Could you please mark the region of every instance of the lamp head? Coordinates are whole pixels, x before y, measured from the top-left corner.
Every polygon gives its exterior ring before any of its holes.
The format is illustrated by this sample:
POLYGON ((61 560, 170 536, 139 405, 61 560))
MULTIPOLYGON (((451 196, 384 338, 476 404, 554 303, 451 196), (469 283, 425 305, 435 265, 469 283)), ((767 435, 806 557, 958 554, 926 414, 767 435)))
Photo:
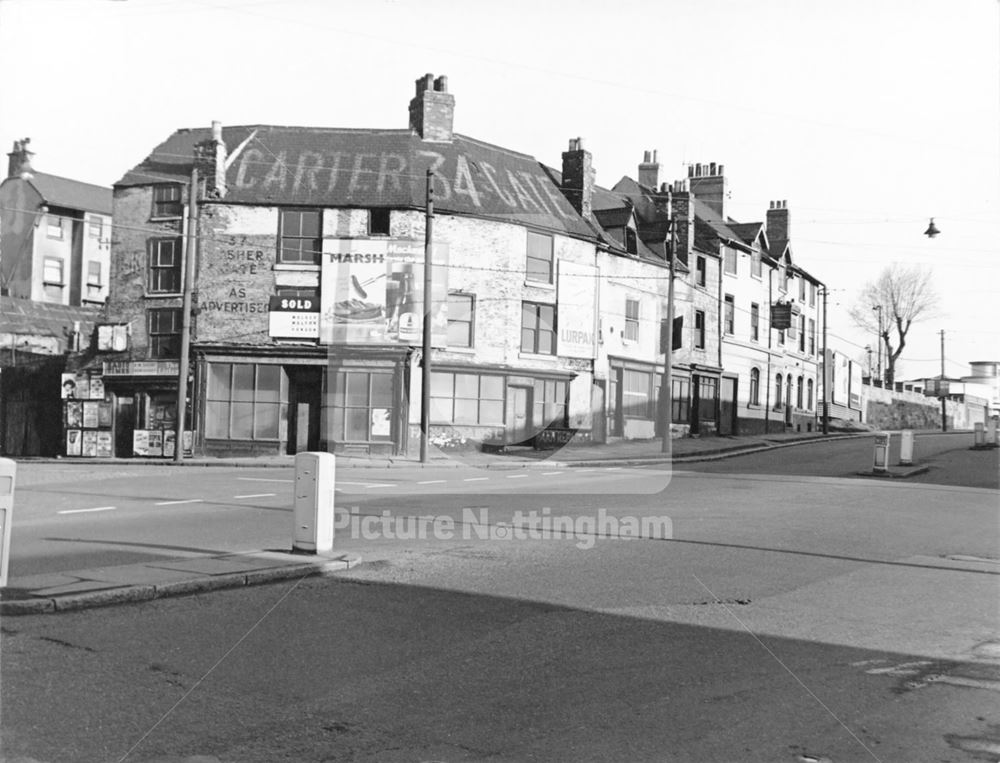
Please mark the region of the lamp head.
POLYGON ((927 229, 923 234, 932 239, 940 233, 939 229, 935 226, 933 217, 930 220, 929 225, 927 229))

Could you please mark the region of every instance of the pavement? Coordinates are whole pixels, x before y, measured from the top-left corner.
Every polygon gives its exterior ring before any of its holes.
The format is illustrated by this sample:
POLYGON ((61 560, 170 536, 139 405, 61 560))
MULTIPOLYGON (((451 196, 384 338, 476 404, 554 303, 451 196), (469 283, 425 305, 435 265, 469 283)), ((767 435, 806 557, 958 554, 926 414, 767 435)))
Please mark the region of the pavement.
MULTIPOLYGON (((356 556, 335 553, 322 555, 262 550, 124 565, 20 577, 0 591, 0 616, 55 613, 86 608, 129 603, 332 573, 349 568, 362 561, 356 556)), ((444 466, 507 469, 522 469, 534 465, 567 467, 640 465, 714 460, 752 452, 795 446, 823 440, 873 436, 868 430, 848 430, 829 433, 788 433, 749 436, 687 437, 672 440, 669 454, 663 452, 661 440, 621 441, 598 445, 569 445, 555 452, 516 448, 504 453, 465 452, 451 455, 435 449, 426 463, 410 456, 382 459, 336 458, 338 475, 353 469, 382 469, 444 466)), ((294 463, 294 456, 271 456, 255 458, 188 458, 179 463, 189 467, 291 467, 294 463)), ((922 470, 896 467, 872 477, 907 477, 922 470)), ((93 464, 135 463, 134 459, 99 459, 93 464)), ((143 460, 143 464, 169 466, 178 464, 171 460, 143 460)))

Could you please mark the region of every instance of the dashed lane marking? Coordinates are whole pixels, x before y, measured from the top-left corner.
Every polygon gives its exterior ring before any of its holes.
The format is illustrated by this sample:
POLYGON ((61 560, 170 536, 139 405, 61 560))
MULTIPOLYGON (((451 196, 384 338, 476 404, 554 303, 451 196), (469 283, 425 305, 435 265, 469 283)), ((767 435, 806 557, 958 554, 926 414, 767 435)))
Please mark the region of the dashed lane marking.
POLYGON ((490 479, 487 477, 476 477, 472 478, 464 478, 462 482, 486 481, 490 479))
POLYGON ((290 479, 276 478, 259 478, 237 477, 236 479, 244 481, 269 482, 274 482, 291 483, 295 480, 290 479))
POLYGON ((550 472, 545 472, 541 474, 544 476, 558 475, 564 473, 561 471, 554 471, 550 472))
POLYGON ((273 497, 277 495, 274 493, 260 493, 258 494, 234 495, 233 498, 236 499, 248 499, 252 498, 273 497))
POLYGON ((518 474, 514 475, 509 475, 505 478, 509 479, 513 479, 524 478, 528 476, 527 474, 518 474))
POLYGON ((446 480, 426 480, 422 481, 418 481, 417 484, 421 485, 434 484, 441 484, 446 482, 446 480))
POLYGON ((198 498, 194 498, 192 499, 186 499, 176 500, 157 502, 153 505, 159 506, 172 505, 187 504, 204 502, 204 499, 198 498))
POLYGON ((85 513, 100 512, 116 510, 116 506, 105 506, 103 507, 99 507, 58 511, 57 514, 70 514, 85 513))

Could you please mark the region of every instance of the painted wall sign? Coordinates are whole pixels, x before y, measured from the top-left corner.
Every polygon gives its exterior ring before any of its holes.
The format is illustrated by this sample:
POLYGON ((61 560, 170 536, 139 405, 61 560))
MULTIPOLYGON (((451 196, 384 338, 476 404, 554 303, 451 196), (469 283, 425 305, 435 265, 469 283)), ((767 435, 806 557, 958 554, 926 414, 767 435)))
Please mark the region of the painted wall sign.
POLYGON ((558 328, 557 351, 558 356, 593 359, 596 355, 596 299, 599 270, 596 266, 581 264, 560 260, 558 266, 557 324, 558 328))

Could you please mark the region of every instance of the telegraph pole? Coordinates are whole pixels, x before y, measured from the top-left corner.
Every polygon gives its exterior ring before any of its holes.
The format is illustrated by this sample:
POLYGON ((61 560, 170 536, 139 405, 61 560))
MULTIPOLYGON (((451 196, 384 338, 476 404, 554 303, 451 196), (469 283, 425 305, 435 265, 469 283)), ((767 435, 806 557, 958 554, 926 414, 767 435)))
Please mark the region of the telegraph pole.
POLYGON ((829 435, 829 360, 827 344, 827 310, 828 288, 824 283, 821 293, 823 300, 823 333, 822 337, 823 345, 823 359, 822 363, 823 385, 823 395, 822 408, 823 412, 822 431, 824 435, 829 435))
POLYGON ((946 395, 944 394, 945 374, 945 334, 944 330, 940 330, 941 358, 941 369, 939 391, 941 398, 941 426, 942 432, 947 432, 946 411, 946 395))
POLYGON ((185 428, 185 416, 187 408, 188 377, 190 348, 192 295, 194 279, 195 256, 197 244, 198 202, 197 198, 199 181, 198 169, 194 166, 191 173, 189 192, 188 217, 188 226, 184 256, 184 280, 182 306, 182 324, 176 412, 176 436, 174 462, 183 461, 183 443, 185 428))
POLYGON ((428 459, 428 445, 430 422, 431 352, 432 336, 431 318, 432 314, 432 269, 433 249, 432 236, 434 213, 433 209, 434 197, 434 172, 428 168, 426 175, 426 204, 425 227, 424 272, 424 291, 422 349, 421 415, 420 456, 421 463, 426 463, 428 459))
POLYGON ((668 254, 668 281, 665 353, 662 400, 664 412, 662 422, 663 427, 661 453, 671 453, 672 395, 672 361, 673 339, 674 309, 674 272, 675 264, 676 220, 671 219, 671 239, 668 254))

